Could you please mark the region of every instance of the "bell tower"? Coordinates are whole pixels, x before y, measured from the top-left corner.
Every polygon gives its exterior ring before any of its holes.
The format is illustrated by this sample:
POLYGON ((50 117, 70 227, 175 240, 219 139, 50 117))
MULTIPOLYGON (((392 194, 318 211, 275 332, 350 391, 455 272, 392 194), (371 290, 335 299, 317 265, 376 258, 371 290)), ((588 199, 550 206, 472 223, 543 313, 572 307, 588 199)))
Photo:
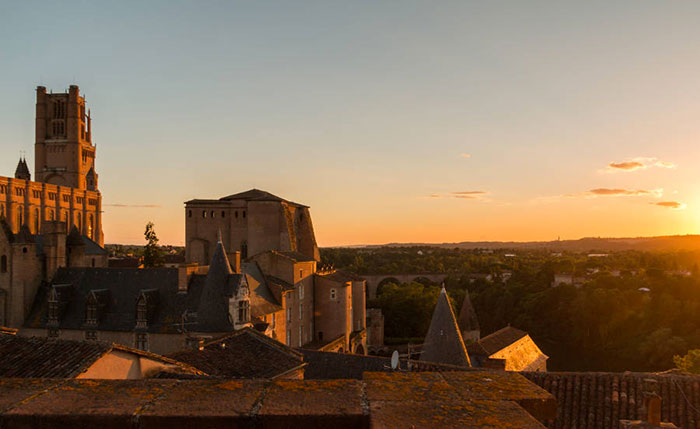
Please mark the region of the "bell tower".
POLYGON ((78 85, 71 85, 67 93, 47 93, 46 88, 42 86, 37 86, 36 116, 35 175, 36 181, 85 190, 89 187, 96 191, 97 177, 94 167, 96 148, 92 143, 91 134, 91 121, 89 110, 86 115, 85 98, 80 95, 78 85))

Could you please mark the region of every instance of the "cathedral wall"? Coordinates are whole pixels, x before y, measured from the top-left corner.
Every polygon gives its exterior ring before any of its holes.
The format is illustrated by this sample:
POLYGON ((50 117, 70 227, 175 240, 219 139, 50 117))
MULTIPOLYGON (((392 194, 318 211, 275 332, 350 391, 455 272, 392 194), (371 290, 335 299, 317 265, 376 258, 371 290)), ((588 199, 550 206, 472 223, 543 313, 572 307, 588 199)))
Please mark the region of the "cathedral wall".
POLYGON ((99 244, 103 246, 103 235, 101 229, 101 194, 97 192, 77 189, 6 177, 0 177, 0 213, 4 213, 7 222, 14 233, 18 233, 21 223, 26 223, 30 230, 34 234, 42 233, 41 229, 42 223, 56 220, 60 220, 78 228, 80 232, 99 244))

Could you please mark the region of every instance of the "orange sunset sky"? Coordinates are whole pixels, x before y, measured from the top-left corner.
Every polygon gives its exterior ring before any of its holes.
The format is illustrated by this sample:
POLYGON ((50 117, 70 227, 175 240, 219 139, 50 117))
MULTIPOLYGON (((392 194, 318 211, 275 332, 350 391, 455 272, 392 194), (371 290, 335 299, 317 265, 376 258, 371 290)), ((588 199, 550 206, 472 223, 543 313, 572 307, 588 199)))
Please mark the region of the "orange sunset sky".
POLYGON ((255 187, 310 206, 320 246, 398 242, 448 242, 492 240, 549 240, 599 236, 640 236, 700 233, 700 34, 698 2, 621 1, 562 4, 551 2, 390 2, 68 2, 35 4, 30 2, 0 4, 0 118, 0 175, 12 175, 21 150, 33 167, 34 89, 39 84, 58 92, 78 83, 92 111, 106 243, 142 243, 145 222, 153 221, 162 244, 184 244, 184 201, 194 198, 217 198, 255 187))

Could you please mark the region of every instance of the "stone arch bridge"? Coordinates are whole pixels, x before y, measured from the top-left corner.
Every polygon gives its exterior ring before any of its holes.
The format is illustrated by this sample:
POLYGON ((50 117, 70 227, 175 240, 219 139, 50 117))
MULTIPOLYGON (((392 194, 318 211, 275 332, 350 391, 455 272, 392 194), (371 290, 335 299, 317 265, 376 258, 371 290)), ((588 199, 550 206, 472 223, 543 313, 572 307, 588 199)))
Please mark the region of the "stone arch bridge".
POLYGON ((369 300, 377 297, 379 286, 390 283, 407 283, 413 281, 427 280, 434 283, 442 283, 448 276, 448 274, 441 273, 443 274, 396 274, 374 275, 365 275, 359 276, 366 280, 366 288, 369 300))

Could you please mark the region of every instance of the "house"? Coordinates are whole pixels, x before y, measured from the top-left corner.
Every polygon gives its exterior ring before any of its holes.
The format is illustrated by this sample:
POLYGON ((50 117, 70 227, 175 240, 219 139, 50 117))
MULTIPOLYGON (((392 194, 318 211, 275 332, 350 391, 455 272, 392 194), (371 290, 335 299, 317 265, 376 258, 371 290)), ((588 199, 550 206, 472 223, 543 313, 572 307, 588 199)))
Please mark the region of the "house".
POLYGON ((508 326, 485 337, 476 342, 467 345, 467 351, 475 366, 483 366, 489 360, 504 360, 505 371, 546 371, 546 362, 548 358, 538 347, 526 332, 508 326))

